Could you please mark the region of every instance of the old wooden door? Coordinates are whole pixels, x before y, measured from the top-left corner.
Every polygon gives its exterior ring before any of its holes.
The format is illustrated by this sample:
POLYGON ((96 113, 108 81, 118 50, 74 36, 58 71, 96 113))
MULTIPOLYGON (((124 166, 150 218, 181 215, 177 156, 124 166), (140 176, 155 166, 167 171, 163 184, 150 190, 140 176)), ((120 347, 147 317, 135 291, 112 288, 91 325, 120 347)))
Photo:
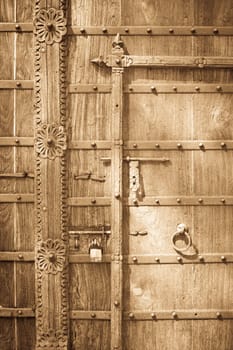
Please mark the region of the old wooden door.
POLYGON ((233 212, 233 144, 232 99, 233 85, 232 66, 233 0, 176 0, 133 0, 11 0, 0 3, 0 218, 0 350, 142 350, 233 350, 233 245, 232 234, 233 212))

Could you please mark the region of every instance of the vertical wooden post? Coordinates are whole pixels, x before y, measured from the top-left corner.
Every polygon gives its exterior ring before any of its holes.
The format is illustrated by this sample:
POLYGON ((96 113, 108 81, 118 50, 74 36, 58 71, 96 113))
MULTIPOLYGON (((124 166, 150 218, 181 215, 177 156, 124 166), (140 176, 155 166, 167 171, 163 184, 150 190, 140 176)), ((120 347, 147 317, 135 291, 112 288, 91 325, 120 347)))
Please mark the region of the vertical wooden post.
MULTIPOLYGON (((123 198, 122 183, 123 157, 122 123, 123 87, 123 73, 124 69, 120 67, 112 67, 112 166, 112 214, 111 224, 112 230, 112 252, 111 275, 111 300, 112 304, 111 315, 111 350, 122 350, 122 303, 123 305, 122 294, 123 273, 122 269, 123 265, 122 246, 122 202, 123 198)), ((119 36, 118 35, 113 43, 113 48, 112 52, 114 59, 118 62, 120 56, 124 53, 119 36)))
POLYGON ((65 160, 66 140, 65 125, 66 121, 65 94, 66 89, 65 82, 65 63, 66 47, 64 36, 67 31, 65 14, 66 0, 54 0, 50 1, 36 0, 35 7, 34 29, 35 35, 35 140, 36 162, 36 225, 36 328, 37 332, 36 349, 63 350, 68 349, 68 283, 68 261, 67 257, 68 239, 66 225, 66 197, 65 160))

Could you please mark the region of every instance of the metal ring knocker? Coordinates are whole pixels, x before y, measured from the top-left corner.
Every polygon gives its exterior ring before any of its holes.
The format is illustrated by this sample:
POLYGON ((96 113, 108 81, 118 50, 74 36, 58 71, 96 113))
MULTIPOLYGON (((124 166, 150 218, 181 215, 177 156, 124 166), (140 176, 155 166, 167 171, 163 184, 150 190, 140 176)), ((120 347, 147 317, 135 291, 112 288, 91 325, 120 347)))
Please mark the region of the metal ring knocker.
POLYGON ((172 236, 172 244, 174 249, 179 252, 183 252, 188 250, 192 244, 192 240, 190 235, 188 232, 188 227, 184 224, 182 223, 177 225, 177 230, 172 236), (182 248, 177 247, 176 242, 180 236, 181 237, 183 238, 182 240, 187 244, 182 248))

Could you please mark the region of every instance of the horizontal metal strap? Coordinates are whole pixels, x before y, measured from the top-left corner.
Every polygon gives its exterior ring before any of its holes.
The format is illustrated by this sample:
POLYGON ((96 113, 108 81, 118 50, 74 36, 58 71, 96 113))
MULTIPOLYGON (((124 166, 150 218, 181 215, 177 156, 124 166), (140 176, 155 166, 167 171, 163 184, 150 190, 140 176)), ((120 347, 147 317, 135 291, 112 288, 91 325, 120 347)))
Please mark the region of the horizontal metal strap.
POLYGON ((5 252, 0 252, 0 261, 23 261, 27 262, 30 261, 34 261, 35 259, 35 253, 33 252, 7 252, 3 251, 5 252))
MULTIPOLYGON (((128 162, 133 161, 151 162, 158 162, 160 163, 169 162, 170 159, 169 158, 161 157, 134 157, 126 156, 128 157, 124 157, 123 160, 128 162)), ((101 160, 104 162, 110 162, 111 160, 111 158, 109 157, 101 157, 101 160)))
POLYGON ((111 320, 111 312, 109 311, 85 311, 73 310, 71 311, 70 312, 70 317, 71 319, 88 320, 111 320))
POLYGON ((125 199, 125 204, 131 206, 174 206, 179 205, 177 206, 187 205, 194 206, 199 205, 203 206, 216 205, 233 205, 233 196, 223 196, 219 197, 215 196, 204 196, 200 197, 194 196, 182 196, 178 197, 172 196, 160 196, 156 197, 152 196, 151 197, 147 196, 149 197, 145 197, 141 200, 137 199, 130 199, 132 198, 125 199))
POLYGON ((21 23, 0 23, 0 32, 32 32, 33 30, 33 24, 31 23, 23 23, 19 22, 21 23))
POLYGON ((112 88, 111 84, 70 84, 68 87, 68 92, 71 93, 110 93, 112 89, 112 88))
POLYGON ((183 256, 173 254, 173 255, 168 254, 166 255, 129 255, 124 257, 124 261, 130 264, 158 264, 156 265, 163 264, 194 264, 201 263, 199 264, 212 263, 233 263, 233 254, 227 253, 218 254, 216 253, 202 253, 204 254, 192 255, 181 255, 183 256))
POLYGON ((23 194, 19 193, 21 194, 0 194, 0 203, 12 203, 16 202, 19 203, 29 202, 33 203, 35 198, 34 194, 23 194))
POLYGON ((158 35, 172 35, 170 36, 179 35, 196 35, 194 36, 203 35, 233 35, 233 26, 221 26, 217 27, 209 26, 194 26, 196 27, 188 26, 70 26, 68 29, 68 35, 99 35, 104 34, 115 35, 118 33, 122 35, 145 35, 149 36, 158 35))
POLYGON ((71 141, 69 144, 68 148, 71 149, 103 149, 110 150, 111 148, 111 141, 97 141, 93 140, 95 141, 71 141))
POLYGON ((161 140, 147 141, 133 140, 131 141, 124 141, 124 149, 136 149, 141 150, 145 149, 151 150, 155 149, 156 150, 181 150, 179 151, 186 150, 199 150, 203 151, 208 150, 222 150, 233 149, 233 140, 217 140, 213 141, 203 140, 190 140, 159 141, 161 140))
POLYGON ((183 93, 233 93, 233 84, 223 84, 219 85, 219 84, 182 84, 159 84, 155 82, 155 84, 152 83, 148 84, 131 84, 125 87, 124 90, 125 93, 152 93, 156 94, 163 93, 176 94, 183 93))
MULTIPOLYGON (((189 56, 144 56, 126 55, 122 56, 122 60, 121 62, 123 67, 128 67, 132 66, 137 67, 180 67, 195 68, 199 68, 203 69, 204 67, 217 68, 233 68, 233 57, 216 57, 212 56, 208 57, 203 57, 195 56, 197 57, 189 56)), ((109 66, 113 65, 110 60, 108 64, 108 62, 105 63, 109 66)))
POLYGON ((0 146, 34 146, 34 138, 30 137, 0 137, 0 146))
POLYGON ((34 87, 34 82, 31 80, 16 80, 18 81, 12 80, 0 80, 0 89, 15 89, 22 90, 28 89, 32 90, 34 87))
POLYGON ((149 312, 144 312, 132 311, 124 312, 124 319, 127 320, 137 321, 138 320, 202 320, 200 319, 206 320, 211 319, 216 320, 229 319, 233 319, 233 310, 222 310, 216 309, 206 310, 195 309, 191 310, 157 310, 149 312))
POLYGON ((35 317, 35 311, 31 308, 9 308, 1 307, 0 305, 0 317, 35 317))
POLYGON ((71 197, 69 198, 68 199, 68 205, 73 206, 110 206, 111 204, 111 198, 107 197, 97 197, 93 198, 89 197, 71 197))
POLYGON ((0 173, 0 178, 34 178, 34 174, 33 173, 29 173, 25 171, 26 172, 18 173, 0 173))

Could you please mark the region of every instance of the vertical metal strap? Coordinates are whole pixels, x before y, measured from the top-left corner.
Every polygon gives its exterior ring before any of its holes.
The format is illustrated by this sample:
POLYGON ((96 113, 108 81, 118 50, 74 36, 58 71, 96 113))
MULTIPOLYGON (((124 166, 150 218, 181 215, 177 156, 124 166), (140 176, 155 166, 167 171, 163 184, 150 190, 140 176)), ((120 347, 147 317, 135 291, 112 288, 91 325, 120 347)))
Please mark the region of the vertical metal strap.
POLYGON ((122 130, 122 121, 123 79, 123 68, 117 68, 113 67, 112 70, 112 161, 111 165, 112 169, 112 213, 111 211, 112 219, 112 252, 111 275, 111 309, 112 313, 111 326, 111 349, 118 350, 122 350, 122 286, 123 282, 122 259, 122 179, 123 153, 122 130))

